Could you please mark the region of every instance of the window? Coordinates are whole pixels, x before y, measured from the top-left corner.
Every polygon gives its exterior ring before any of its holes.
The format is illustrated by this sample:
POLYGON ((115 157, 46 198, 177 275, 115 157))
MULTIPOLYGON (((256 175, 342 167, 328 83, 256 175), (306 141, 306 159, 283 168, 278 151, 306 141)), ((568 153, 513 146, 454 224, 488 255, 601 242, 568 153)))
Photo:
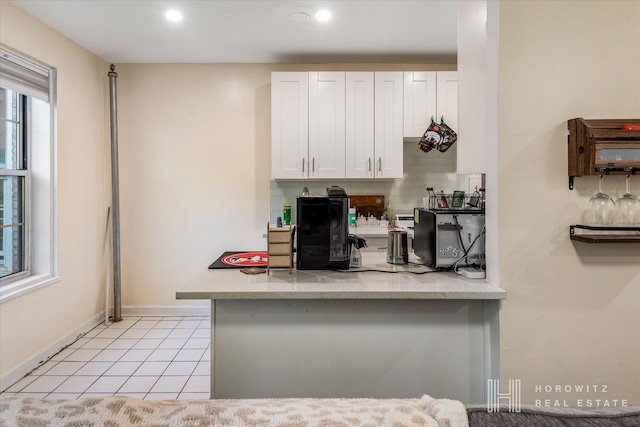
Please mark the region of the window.
POLYGON ((57 281, 56 235, 55 230, 55 102, 55 70, 21 54, 0 46, 0 303, 17 297, 26 292, 57 281))
POLYGON ((25 201, 30 199, 29 188, 27 184, 29 172, 27 158, 27 116, 26 111, 28 99, 25 95, 0 87, 0 279, 15 279, 29 274, 28 239, 26 235, 27 226, 26 221, 29 217, 25 201))

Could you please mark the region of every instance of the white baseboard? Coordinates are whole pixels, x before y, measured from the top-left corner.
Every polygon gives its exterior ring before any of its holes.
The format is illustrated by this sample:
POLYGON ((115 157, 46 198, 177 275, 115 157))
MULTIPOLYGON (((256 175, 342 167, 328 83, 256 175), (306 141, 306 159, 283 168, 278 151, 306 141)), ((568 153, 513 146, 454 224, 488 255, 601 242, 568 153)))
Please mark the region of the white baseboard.
POLYGON ((63 338, 59 340, 46 349, 37 354, 20 365, 5 375, 0 378, 0 391, 3 391, 10 387, 29 373, 34 370, 47 361, 56 354, 77 340, 82 335, 91 330, 100 323, 104 322, 105 312, 102 312, 71 332, 63 338))
POLYGON ((121 312, 123 316, 210 316, 210 304, 205 305, 193 306, 123 306, 121 312))

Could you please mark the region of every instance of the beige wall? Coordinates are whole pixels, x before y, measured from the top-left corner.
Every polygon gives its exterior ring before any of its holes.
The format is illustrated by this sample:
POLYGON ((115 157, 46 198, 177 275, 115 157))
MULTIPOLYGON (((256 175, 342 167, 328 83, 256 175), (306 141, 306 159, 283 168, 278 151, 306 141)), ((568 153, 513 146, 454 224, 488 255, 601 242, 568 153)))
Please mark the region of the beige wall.
POLYGON ((58 125, 57 175, 58 183, 58 243, 59 273, 61 281, 0 305, 0 378, 6 375, 96 317, 104 308, 104 263, 103 244, 108 198, 106 159, 108 159, 104 95, 108 65, 96 56, 31 17, 7 1, 0 1, 0 42, 9 47, 22 52, 56 68, 58 72, 58 95, 57 99, 58 125))
MULTIPOLYGON (((575 405, 578 398, 628 399, 629 404, 640 404, 640 244, 591 245, 570 242, 567 226, 579 222, 589 197, 597 190, 597 177, 576 178, 576 190, 568 191, 566 121, 572 118, 640 118, 640 1, 503 1, 500 8, 499 165, 500 285, 508 291, 508 297, 501 308, 501 379, 522 379, 523 400, 531 404, 537 399, 556 399, 575 405), (585 393, 536 393, 535 385, 580 385, 608 385, 607 392, 585 393)), ((615 198, 624 192, 624 178, 606 177, 604 190, 615 198)), ((640 177, 632 177, 634 194, 640 194, 640 177)))
POLYGON ((263 236, 269 218, 270 170, 270 80, 272 71, 321 70, 452 70, 452 65, 421 66, 404 64, 309 64, 305 65, 275 64, 118 64, 121 179, 122 244, 123 268, 122 297, 123 306, 165 306, 206 304, 201 301, 176 301, 175 292, 227 250, 259 250, 267 248, 263 236))

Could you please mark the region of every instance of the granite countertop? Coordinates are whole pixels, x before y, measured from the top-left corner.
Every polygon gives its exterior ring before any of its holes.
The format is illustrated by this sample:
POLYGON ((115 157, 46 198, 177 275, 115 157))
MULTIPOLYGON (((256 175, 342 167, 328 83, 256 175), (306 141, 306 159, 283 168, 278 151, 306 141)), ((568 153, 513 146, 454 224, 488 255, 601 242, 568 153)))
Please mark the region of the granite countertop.
MULTIPOLYGON (((320 270, 298 270, 294 268, 290 275, 288 269, 272 269, 269 274, 246 275, 237 269, 217 269, 204 271, 180 287, 176 294, 176 299, 458 299, 497 300, 506 298, 506 291, 482 279, 467 279, 453 272, 435 272, 425 266, 412 263, 403 266, 387 264, 386 253, 363 252, 363 268, 342 271, 320 270)), ((411 257, 409 262, 416 262, 415 258, 411 257)))

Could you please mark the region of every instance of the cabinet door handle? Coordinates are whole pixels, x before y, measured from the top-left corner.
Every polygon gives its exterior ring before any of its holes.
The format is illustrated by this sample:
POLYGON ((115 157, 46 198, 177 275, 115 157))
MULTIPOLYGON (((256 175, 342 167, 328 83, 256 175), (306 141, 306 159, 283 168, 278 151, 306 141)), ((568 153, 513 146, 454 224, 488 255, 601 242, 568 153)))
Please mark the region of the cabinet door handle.
POLYGON ((315 157, 313 157, 312 160, 312 173, 315 173, 315 157))
POLYGON ((305 159, 303 156, 302 163, 302 173, 306 172, 305 171, 305 159))
POLYGON ((371 172, 372 170, 372 161, 371 157, 369 157, 368 162, 368 172, 371 172))
POLYGON ((381 173, 382 171, 382 161, 381 157, 379 157, 378 166, 378 172, 381 173))

